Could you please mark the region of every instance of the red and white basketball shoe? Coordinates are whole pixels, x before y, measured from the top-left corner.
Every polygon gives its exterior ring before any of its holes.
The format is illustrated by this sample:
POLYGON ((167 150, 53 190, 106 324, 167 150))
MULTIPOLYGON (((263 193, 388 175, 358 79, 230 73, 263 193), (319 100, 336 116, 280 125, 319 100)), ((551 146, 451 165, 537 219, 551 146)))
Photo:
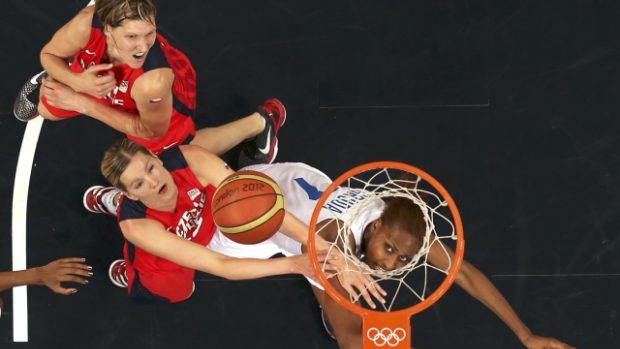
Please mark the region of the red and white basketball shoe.
POLYGON ((265 119, 265 129, 250 141, 246 142, 241 152, 239 163, 239 167, 243 167, 254 164, 267 163, 272 163, 276 158, 278 151, 278 134, 286 120, 286 109, 281 101, 275 98, 270 98, 257 108, 257 112, 265 119))
POLYGON ((113 284, 119 287, 124 288, 128 288, 128 279, 126 275, 126 262, 122 259, 118 259, 111 263, 109 270, 109 277, 113 284))
MULTIPOLYGON (((101 213, 116 216, 116 210, 112 211, 108 208, 111 205, 104 205, 104 195, 113 195, 113 197, 121 193, 120 190, 114 187, 104 187, 99 185, 95 185, 87 189, 84 194, 83 199, 83 204, 86 209, 91 212, 96 213, 101 213)), ((115 205, 112 203, 113 207, 115 205)))

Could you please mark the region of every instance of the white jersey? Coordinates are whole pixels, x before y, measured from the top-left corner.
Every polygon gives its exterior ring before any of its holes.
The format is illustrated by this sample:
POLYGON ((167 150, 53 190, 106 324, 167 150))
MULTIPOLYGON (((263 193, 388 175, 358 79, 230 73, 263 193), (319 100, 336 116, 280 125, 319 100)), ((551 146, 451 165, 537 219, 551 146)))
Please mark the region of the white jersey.
MULTIPOLYGON (((286 210, 308 226, 316 205, 322 193, 332 182, 328 176, 316 169, 303 163, 277 163, 275 164, 260 164, 246 167, 242 170, 251 170, 265 173, 277 182, 283 193, 286 210)), ((341 219, 349 222, 358 252, 361 245, 361 241, 364 230, 368 224, 380 217, 385 205, 382 199, 373 200, 362 212, 357 212, 351 221, 347 215, 348 209, 357 202, 367 197, 366 192, 358 189, 339 188, 329 195, 319 214, 318 221, 322 221, 326 219, 341 219)), ((281 233, 277 233, 269 239, 261 243, 252 245, 237 244, 217 231, 208 247, 220 253, 240 258, 268 258, 278 253, 288 256, 301 254, 301 244, 289 237, 281 233)))

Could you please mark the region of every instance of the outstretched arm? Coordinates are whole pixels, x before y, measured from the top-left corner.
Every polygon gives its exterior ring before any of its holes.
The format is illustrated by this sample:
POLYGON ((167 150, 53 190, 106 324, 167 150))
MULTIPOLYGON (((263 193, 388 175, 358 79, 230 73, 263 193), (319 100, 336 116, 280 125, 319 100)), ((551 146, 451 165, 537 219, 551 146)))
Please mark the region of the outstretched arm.
POLYGON ((89 283, 85 277, 89 277, 93 274, 90 272, 91 267, 83 263, 86 259, 75 257, 65 258, 56 260, 44 266, 27 269, 22 271, 8 272, 0 272, 0 291, 10 288, 23 285, 45 285, 57 294, 69 295, 77 292, 77 288, 66 288, 61 285, 61 282, 73 282, 81 284, 89 283))
MULTIPOLYGON (((532 333, 528 327, 524 324, 508 302, 499 291, 485 275, 474 266, 464 260, 455 282, 469 294, 482 303, 500 318, 515 334, 526 348, 531 349, 569 349, 574 347, 561 342, 555 338, 541 337, 532 333)), ((440 242, 435 242, 431 247, 429 254, 429 261, 434 265, 445 270, 449 262, 448 258, 453 258, 453 251, 446 247, 445 253, 440 242)))
POLYGON ((226 256, 195 243, 181 238, 166 231, 160 223, 152 219, 134 219, 122 221, 120 227, 126 239, 135 245, 152 254, 168 260, 185 267, 205 272, 232 280, 251 279, 274 275, 293 273, 303 274, 309 277, 313 276, 312 266, 307 255, 284 258, 266 259, 254 259, 246 258, 240 259, 226 256))

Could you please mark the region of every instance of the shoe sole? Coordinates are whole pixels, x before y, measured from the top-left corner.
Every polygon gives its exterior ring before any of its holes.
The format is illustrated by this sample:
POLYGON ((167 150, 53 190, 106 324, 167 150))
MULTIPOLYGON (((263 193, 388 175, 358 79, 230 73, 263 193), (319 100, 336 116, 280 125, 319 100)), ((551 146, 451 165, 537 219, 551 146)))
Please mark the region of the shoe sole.
POLYGON ((123 285, 117 282, 112 276, 112 271, 114 266, 117 261, 123 261, 125 260, 118 259, 111 263, 109 268, 108 273, 109 278, 113 284, 119 287, 124 288, 128 288, 128 286, 123 285))
MULTIPOLYGON (((284 105, 279 99, 275 98, 271 98, 270 100, 274 103, 279 105, 280 107, 281 105, 282 112, 280 116, 279 124, 278 128, 273 137, 275 138, 275 144, 273 148, 273 152, 267 163, 269 164, 273 163, 273 162, 277 156, 278 152, 278 141, 277 136, 278 134, 280 129, 282 128, 286 121, 287 115, 286 107, 284 105)), ((275 108, 278 109, 280 108, 275 108)))
POLYGON ((268 163, 269 164, 273 163, 277 155, 278 151, 278 140, 276 136, 275 144, 273 148, 273 152, 271 157, 269 158, 268 163))
POLYGON ((89 212, 98 213, 104 213, 102 212, 93 210, 88 207, 87 203, 87 199, 88 193, 92 190, 105 188, 104 187, 99 185, 95 185, 93 186, 92 186, 86 190, 83 196, 83 204, 84 208, 88 210, 89 212))
POLYGON ((286 108, 282 102, 279 99, 275 98, 270 99, 274 101, 281 106, 283 111, 283 115, 281 115, 281 122, 278 128, 278 132, 280 128, 285 124, 286 120, 287 113, 286 108))

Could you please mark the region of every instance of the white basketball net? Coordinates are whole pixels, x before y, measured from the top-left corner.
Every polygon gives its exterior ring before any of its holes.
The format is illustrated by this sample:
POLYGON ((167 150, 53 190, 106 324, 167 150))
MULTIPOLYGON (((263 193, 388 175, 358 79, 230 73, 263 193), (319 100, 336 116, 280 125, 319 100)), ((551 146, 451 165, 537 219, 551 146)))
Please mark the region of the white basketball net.
MULTIPOLYGON (((446 243, 451 246, 453 240, 457 238, 454 225, 450 217, 447 203, 433 187, 417 175, 409 173, 410 179, 392 178, 402 176, 403 171, 385 168, 380 168, 367 171, 349 178, 340 185, 341 190, 350 194, 339 197, 346 202, 347 212, 337 214, 330 211, 334 215, 327 221, 333 221, 338 227, 338 234, 337 241, 331 245, 328 254, 340 251, 346 258, 347 271, 360 271, 372 275, 376 282, 390 280, 398 283, 395 294, 388 295, 387 302, 383 305, 384 311, 390 311, 400 293, 411 292, 420 303, 435 290, 429 288, 429 277, 435 273, 448 274, 452 261, 446 249, 446 243), (420 207, 426 224, 426 229, 421 247, 408 264, 403 267, 391 271, 371 269, 359 258, 357 251, 352 251, 350 241, 351 237, 349 233, 355 224, 355 218, 379 200, 389 197, 401 197, 408 198, 420 207), (430 264, 427 260, 429 250, 434 244, 438 244, 450 262, 444 270, 430 264), (415 285, 405 279, 411 280, 416 279, 415 285)), ((327 276, 332 277, 338 275, 332 273, 327 276)), ((322 231, 318 228, 316 234, 322 231)), ((351 297, 351 302, 357 301, 351 297)))

